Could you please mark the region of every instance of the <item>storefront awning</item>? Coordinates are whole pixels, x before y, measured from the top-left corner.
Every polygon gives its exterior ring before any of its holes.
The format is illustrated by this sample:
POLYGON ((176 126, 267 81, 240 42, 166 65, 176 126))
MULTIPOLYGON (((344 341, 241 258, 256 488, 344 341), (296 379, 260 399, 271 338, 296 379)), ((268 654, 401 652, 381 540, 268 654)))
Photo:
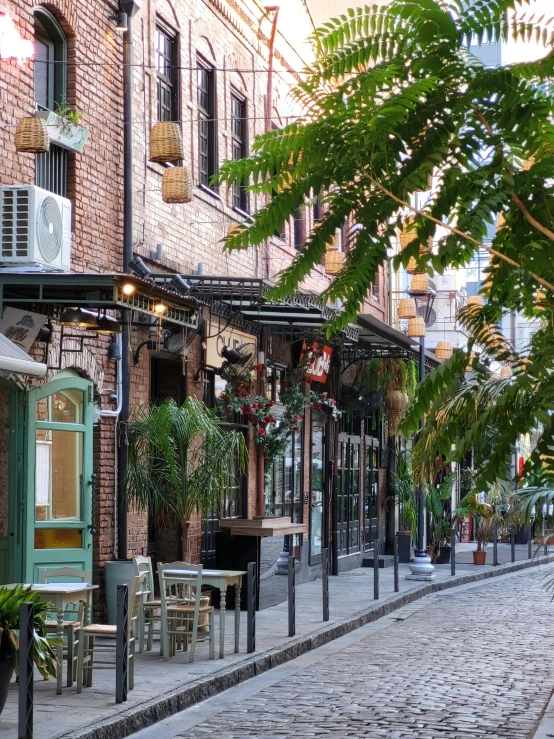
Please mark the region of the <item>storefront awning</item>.
MULTIPOLYGON (((305 330, 320 328, 338 314, 339 309, 329 305, 319 295, 298 289, 285 299, 276 301, 268 300, 265 296, 274 284, 268 280, 260 279, 189 275, 180 275, 191 286, 190 295, 209 304, 214 313, 224 316, 235 324, 248 330, 248 324, 269 327, 272 333, 298 333, 305 330)), ((357 326, 349 325, 342 332, 346 340, 357 341, 359 330, 357 326)), ((159 274, 154 276, 157 284, 163 285, 172 276, 159 274)), ((256 333, 255 328, 251 328, 249 333, 256 333)))
POLYGON ((46 364, 36 362, 22 349, 5 336, 0 333, 0 373, 23 375, 40 378, 45 376, 47 369, 46 364))
MULTIPOLYGON (((359 351, 366 352, 370 355, 384 357, 402 357, 417 359, 419 355, 419 343, 401 332, 370 314, 359 314, 358 318, 359 336, 359 351)), ((432 352, 425 350, 426 364, 430 370, 441 363, 432 352)))
POLYGON ((39 313, 55 317, 67 307, 81 307, 104 310, 116 310, 127 309, 158 318, 160 314, 154 307, 161 302, 167 307, 163 315, 163 320, 188 328, 198 328, 200 313, 200 302, 188 294, 184 296, 162 284, 128 274, 116 273, 60 273, 5 271, 0 270, 0 311, 6 305, 18 306, 39 313), (128 291, 123 288, 127 286, 131 286, 128 291))

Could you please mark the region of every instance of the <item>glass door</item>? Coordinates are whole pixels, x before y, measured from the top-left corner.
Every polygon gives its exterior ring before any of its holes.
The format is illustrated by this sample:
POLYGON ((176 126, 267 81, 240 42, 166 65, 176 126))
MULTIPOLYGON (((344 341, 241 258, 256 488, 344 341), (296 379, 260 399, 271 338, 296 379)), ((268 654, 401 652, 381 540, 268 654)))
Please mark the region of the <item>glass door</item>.
POLYGON ((373 548, 373 542, 378 536, 378 512, 379 490, 379 443, 377 439, 373 437, 366 437, 366 453, 364 497, 364 550, 367 551, 373 548))
POLYGON ((92 504, 93 496, 92 473, 92 383, 76 376, 53 381, 29 393, 27 415, 27 472, 25 581, 38 582, 40 568, 66 566, 88 570, 92 569, 92 504))
POLYGON ((313 423, 312 430, 311 475, 310 525, 310 563, 318 563, 321 558, 325 528, 324 515, 325 507, 324 503, 326 478, 325 461, 325 425, 318 423, 313 423))
POLYGON ((360 451, 361 441, 360 437, 351 437, 341 432, 339 439, 337 495, 338 511, 339 555, 344 555, 359 551, 360 545, 360 480, 361 476, 360 461, 360 451))

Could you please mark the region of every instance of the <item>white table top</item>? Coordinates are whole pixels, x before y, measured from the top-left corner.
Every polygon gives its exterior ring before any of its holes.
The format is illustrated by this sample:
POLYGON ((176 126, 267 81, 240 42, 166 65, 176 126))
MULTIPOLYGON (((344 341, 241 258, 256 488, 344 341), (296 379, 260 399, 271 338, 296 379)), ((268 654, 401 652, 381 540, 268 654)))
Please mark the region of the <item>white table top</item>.
MULTIPOLYGON (((228 578, 242 576, 247 574, 247 571, 222 570, 202 569, 202 577, 215 577, 228 578)), ((179 569, 168 569, 164 570, 164 574, 175 576, 183 575, 184 576, 196 575, 197 571, 193 570, 179 569)))
POLYGON ((36 583, 31 584, 25 584, 24 587, 30 587, 33 592, 38 592, 64 594, 68 594, 76 592, 84 592, 96 589, 100 586, 96 585, 91 585, 87 583, 50 583, 46 584, 36 583))

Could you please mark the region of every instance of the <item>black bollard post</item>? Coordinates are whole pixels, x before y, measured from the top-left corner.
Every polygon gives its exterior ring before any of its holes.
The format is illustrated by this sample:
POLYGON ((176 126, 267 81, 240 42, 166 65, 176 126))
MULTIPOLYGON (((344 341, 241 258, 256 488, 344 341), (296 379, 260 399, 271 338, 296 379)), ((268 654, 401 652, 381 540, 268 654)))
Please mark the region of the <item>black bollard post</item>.
POLYGON ((323 608, 323 621, 329 621, 329 584, 328 561, 328 552, 327 548, 322 548, 322 586, 323 608))
MULTIPOLYGON (((34 690, 33 681, 34 661, 33 657, 34 651, 34 603, 23 603, 20 608, 19 653, 19 681, 18 690, 19 694, 18 717, 18 739, 33 739, 33 710, 34 690)), ((58 664, 56 669, 63 670, 63 665, 58 664)))
POLYGON ((495 521, 493 528, 493 566, 498 566, 498 535, 497 524, 495 521))
POLYGON ((511 558, 511 563, 515 563, 516 560, 515 555, 515 528, 512 524, 510 532, 511 558))
POLYGON ((116 703, 127 702, 128 682, 128 649, 129 631, 128 608, 128 585, 117 585, 117 621, 116 644, 116 703))
POLYGON ((247 652, 251 653, 255 651, 255 643, 256 639, 255 630, 256 604, 256 591, 257 581, 256 562, 249 562, 247 569, 247 652))
POLYGON ((532 537, 531 532, 530 532, 528 540, 528 559, 532 559, 532 537))
POLYGON ((398 535, 394 535, 394 547, 393 551, 394 559, 394 592, 399 592, 399 572, 398 549, 398 535))
POLYGON ((289 554, 288 565, 288 633, 289 637, 295 636, 295 561, 294 556, 289 554))
POLYGON ((547 541, 546 534, 545 520, 543 516, 542 522, 542 526, 543 546, 543 555, 547 555, 548 551, 548 547, 546 541, 547 541))
POLYGON ((451 528, 451 576, 455 576, 456 572, 456 564, 455 560, 456 554, 456 530, 451 528))
POLYGON ((375 538, 374 543, 374 600, 379 600, 379 540, 375 538))

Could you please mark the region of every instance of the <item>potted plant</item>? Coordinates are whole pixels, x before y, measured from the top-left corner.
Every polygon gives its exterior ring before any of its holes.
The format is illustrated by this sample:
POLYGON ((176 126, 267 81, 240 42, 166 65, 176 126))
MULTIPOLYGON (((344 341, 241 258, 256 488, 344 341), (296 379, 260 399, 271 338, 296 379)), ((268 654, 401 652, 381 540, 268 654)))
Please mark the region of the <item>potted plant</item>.
POLYGON ((61 101, 54 112, 47 110, 37 110, 36 116, 45 120, 48 133, 50 140, 59 146, 66 149, 78 152, 82 152, 88 139, 90 132, 81 126, 80 123, 83 113, 75 110, 69 105, 65 96, 63 96, 61 101))
POLYGON ((34 619, 33 652, 34 664, 42 675, 46 678, 56 675, 56 655, 52 647, 59 645, 56 636, 46 636, 44 628, 44 616, 51 604, 42 601, 39 594, 27 589, 21 584, 13 588, 0 587, 0 715, 7 699, 10 682, 14 671, 19 673, 19 644, 20 608, 23 603, 29 602, 34 604, 34 619))
POLYGON ((477 550, 473 552, 473 557, 474 565, 484 565, 486 562, 486 547, 491 537, 493 525, 493 509, 491 505, 481 502, 476 492, 471 492, 462 499, 454 514, 456 520, 460 521, 469 516, 473 519, 475 527, 474 532, 474 537, 477 543, 477 550))
POLYGON ((396 471, 392 471, 390 477, 395 506, 399 508, 399 525, 397 533, 399 563, 409 563, 411 559, 411 543, 417 532, 417 510, 414 498, 414 492, 411 479, 411 469, 410 460, 406 453, 402 454, 398 453, 396 457, 396 471))
POLYGON ((429 554, 433 563, 444 564, 450 562, 450 542, 451 520, 449 503, 452 499, 452 493, 456 475, 452 473, 445 477, 441 484, 435 486, 429 483, 425 497, 425 508, 431 515, 429 535, 431 542, 429 554))

